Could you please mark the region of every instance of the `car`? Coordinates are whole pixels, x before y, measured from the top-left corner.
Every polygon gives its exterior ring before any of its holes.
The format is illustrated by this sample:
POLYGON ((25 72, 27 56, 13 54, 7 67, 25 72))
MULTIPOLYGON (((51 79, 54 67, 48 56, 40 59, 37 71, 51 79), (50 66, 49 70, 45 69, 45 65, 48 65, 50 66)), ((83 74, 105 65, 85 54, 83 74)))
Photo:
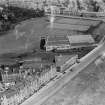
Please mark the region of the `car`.
POLYGON ((76 59, 76 63, 80 63, 80 59, 76 59))

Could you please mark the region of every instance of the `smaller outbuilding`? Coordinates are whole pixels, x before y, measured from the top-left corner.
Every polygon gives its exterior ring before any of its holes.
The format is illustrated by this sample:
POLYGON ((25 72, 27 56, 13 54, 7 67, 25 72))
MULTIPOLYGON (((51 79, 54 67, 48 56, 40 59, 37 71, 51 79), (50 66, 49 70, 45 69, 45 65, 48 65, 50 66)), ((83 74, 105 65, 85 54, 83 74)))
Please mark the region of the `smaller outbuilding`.
POLYGON ((58 72, 63 72, 69 68, 74 64, 75 64, 78 58, 78 55, 58 55, 60 56, 55 56, 56 66, 58 72))
POLYGON ((71 49, 73 48, 77 48, 86 47, 95 46, 96 45, 95 41, 91 35, 72 35, 68 36, 68 38, 70 43, 71 49))

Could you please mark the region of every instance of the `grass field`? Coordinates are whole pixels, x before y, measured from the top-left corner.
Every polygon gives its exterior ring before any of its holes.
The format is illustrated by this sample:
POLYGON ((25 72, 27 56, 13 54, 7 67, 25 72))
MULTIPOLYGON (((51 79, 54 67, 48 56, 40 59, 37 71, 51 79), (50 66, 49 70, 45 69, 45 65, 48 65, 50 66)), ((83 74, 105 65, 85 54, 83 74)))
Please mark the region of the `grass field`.
POLYGON ((105 60, 104 62, 99 60, 98 58, 97 61, 94 62, 87 67, 81 72, 73 79, 68 83, 59 91, 50 98, 44 103, 41 105, 105 105, 105 60), (96 63, 97 62, 99 63, 96 63))
MULTIPOLYGON (((47 28, 49 24, 46 20, 45 16, 44 18, 37 18, 30 20, 25 21, 21 23, 17 26, 15 30, 12 31, 7 33, 7 34, 0 36, 0 59, 3 53, 3 55, 7 55, 6 54, 8 55, 5 57, 9 57, 8 56, 13 54, 13 55, 27 52, 38 49, 39 51, 40 47, 40 37, 42 36, 57 35, 55 34, 59 35, 80 34, 85 34, 81 32, 74 30, 76 31, 71 30, 59 29, 47 28)), ((101 35, 104 35, 105 31, 104 28, 105 24, 103 24, 97 29, 92 31, 94 34, 101 33, 101 35)), ((71 24, 72 24, 71 22, 76 23, 74 22, 78 20, 69 19, 71 20, 69 20, 71 24)), ((80 23, 81 21, 84 24, 88 24, 85 20, 84 23, 81 19, 80 23)), ((61 22, 58 18, 57 21, 60 21, 61 22)), ((79 20, 77 23, 79 24, 79 20)), ((64 21, 65 23, 65 18, 64 21)))

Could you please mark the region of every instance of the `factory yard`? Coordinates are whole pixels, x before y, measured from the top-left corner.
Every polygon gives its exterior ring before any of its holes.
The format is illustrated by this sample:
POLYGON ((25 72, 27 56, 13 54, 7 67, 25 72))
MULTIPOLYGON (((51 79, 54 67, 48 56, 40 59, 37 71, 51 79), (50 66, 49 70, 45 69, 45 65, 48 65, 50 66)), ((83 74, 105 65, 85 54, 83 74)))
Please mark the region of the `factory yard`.
POLYGON ((57 92, 55 94, 42 104, 43 105, 104 105, 105 103, 105 60, 103 61, 99 59, 101 58, 99 58, 97 59, 86 67, 86 68, 75 77, 71 80, 57 92))

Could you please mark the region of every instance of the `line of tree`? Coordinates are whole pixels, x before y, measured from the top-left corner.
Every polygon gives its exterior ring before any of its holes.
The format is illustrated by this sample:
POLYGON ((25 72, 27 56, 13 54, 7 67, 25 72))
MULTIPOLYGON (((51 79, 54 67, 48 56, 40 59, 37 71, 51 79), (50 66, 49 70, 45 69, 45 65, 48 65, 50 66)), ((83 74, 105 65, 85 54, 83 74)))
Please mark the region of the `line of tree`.
POLYGON ((93 0, 84 0, 84 2, 90 10, 91 7, 93 12, 98 12, 100 8, 100 7, 97 1, 93 0))
POLYGON ((3 9, 0 13, 0 21, 1 23, 0 28, 0 32, 8 31, 9 30, 15 27, 14 26, 14 25, 22 21, 27 19, 39 17, 43 17, 44 15, 44 10, 43 9, 41 10, 37 8, 36 10, 23 8, 17 7, 9 6, 7 7, 3 7, 3 9))

